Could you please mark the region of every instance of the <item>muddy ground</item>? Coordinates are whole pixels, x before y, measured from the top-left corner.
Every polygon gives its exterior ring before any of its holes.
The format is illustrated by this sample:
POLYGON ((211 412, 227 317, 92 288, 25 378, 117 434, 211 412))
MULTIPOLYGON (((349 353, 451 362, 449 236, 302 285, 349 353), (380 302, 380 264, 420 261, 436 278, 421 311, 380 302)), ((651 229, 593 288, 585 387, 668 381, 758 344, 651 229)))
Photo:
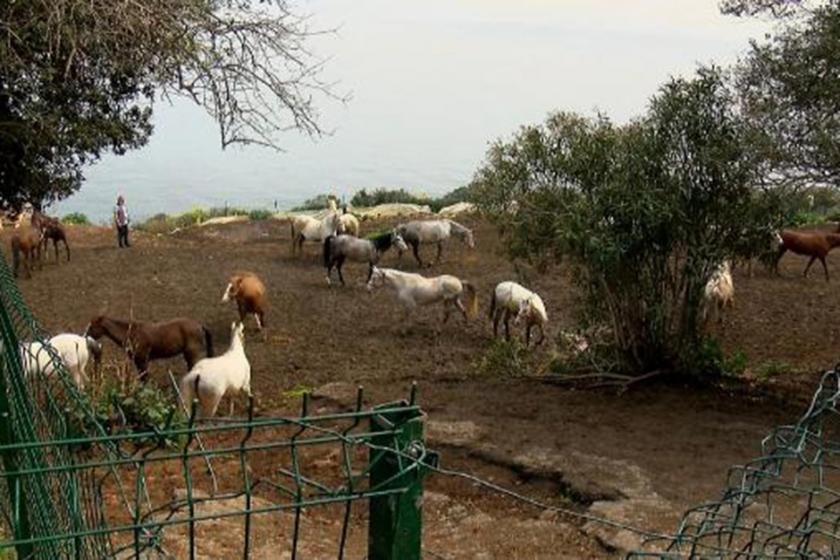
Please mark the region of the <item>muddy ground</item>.
MULTIPOLYGON (((265 336, 257 333, 250 322, 246 345, 259 415, 294 414, 300 402, 288 392, 303 388, 315 388, 319 406, 343 409, 351 405, 356 385, 364 385, 369 404, 405 397, 412 382, 418 382, 420 404, 428 414, 429 446, 440 450, 442 466, 468 472, 551 504, 606 516, 651 531, 672 531, 683 509, 719 495, 729 466, 757 456, 761 438, 775 425, 796 420, 821 371, 832 366, 840 353, 840 324, 835 320, 840 304, 840 253, 828 259, 838 278, 826 283, 819 269, 802 279, 803 259, 786 255, 778 278, 757 267, 753 278, 736 270, 736 305, 717 330, 727 352, 744 351, 748 360, 748 377, 761 380, 729 391, 657 384, 624 392, 572 390, 536 380, 482 373, 475 367, 491 341, 486 315, 489 291, 499 281, 517 277, 502 256, 496 234, 488 225, 476 224, 476 251, 452 243, 434 273, 450 273, 477 283, 482 297, 482 319, 465 325, 457 316, 441 327, 439 308, 421 309, 407 326, 392 293, 383 290, 370 295, 363 286, 365 266, 346 266, 347 287, 327 287, 317 245, 307 246, 303 259, 290 257, 287 225, 270 221, 193 229, 162 237, 135 231, 132 249, 119 249, 110 230, 70 227, 72 262, 55 264, 53 255, 41 271, 19 284, 29 305, 49 332, 82 331, 92 315, 100 313, 154 320, 180 316, 196 317, 210 328, 219 350, 227 346, 234 309, 219 302, 229 274, 238 270, 255 271, 268 283, 271 301, 265 336)), ((599 558, 617 555, 611 547, 633 546, 631 535, 608 532, 572 516, 558 516, 489 492, 464 479, 437 474, 428 478, 424 542, 427 558, 599 558)), ((574 297, 563 270, 527 279, 547 302, 552 337, 574 325, 574 297)), ((276 523, 256 523, 264 558, 274 558, 287 541, 276 536, 288 530, 288 517, 278 516, 276 523)), ((363 557, 364 523, 357 523, 348 539, 351 557, 363 557)), ((154 365, 153 376, 163 383, 164 371, 185 372, 183 361, 175 360, 154 365)), ((333 557, 324 541, 312 542, 303 557, 333 557)), ((552 342, 539 349, 535 362, 544 364, 552 350, 552 342)), ((109 342, 106 351, 112 364, 119 360, 120 350, 109 342)), ((331 525, 335 519, 314 514, 308 523, 331 525)), ((208 547, 202 557, 227 557, 214 547, 208 547)), ((408 254, 399 267, 416 270, 408 254)), ((364 518, 363 507, 354 507, 354 521, 364 518)), ((394 255, 389 255, 383 264, 397 265, 394 255)))

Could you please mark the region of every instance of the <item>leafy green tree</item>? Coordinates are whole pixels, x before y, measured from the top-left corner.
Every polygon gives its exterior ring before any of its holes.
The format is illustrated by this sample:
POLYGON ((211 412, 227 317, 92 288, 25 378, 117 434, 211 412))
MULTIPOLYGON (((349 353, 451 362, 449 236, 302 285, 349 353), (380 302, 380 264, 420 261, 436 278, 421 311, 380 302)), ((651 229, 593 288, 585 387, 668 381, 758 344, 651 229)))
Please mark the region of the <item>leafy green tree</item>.
POLYGON ((759 170, 747 146, 750 132, 734 109, 732 95, 718 69, 702 69, 696 78, 672 80, 660 89, 644 118, 621 127, 602 116, 591 119, 568 113, 553 114, 542 126, 525 127, 510 141, 493 143, 471 186, 480 209, 499 225, 511 255, 546 265, 564 260, 570 266, 583 303, 583 316, 610 327, 619 368, 628 373, 657 371, 702 372, 693 370, 702 360, 703 325, 701 308, 705 283, 724 260, 756 255, 767 247, 781 216, 776 193, 755 188, 759 170))
POLYGON ((770 16, 776 23, 775 29, 764 40, 752 42, 748 55, 735 69, 734 75, 745 115, 751 122, 756 133, 756 144, 767 164, 767 178, 798 184, 820 183, 836 185, 840 177, 840 73, 836 72, 840 64, 840 3, 833 1, 745 0, 727 0, 721 3, 722 12, 738 16, 770 16))
POLYGON ((87 0, 21 0, 0 2, 0 206, 16 207, 26 200, 38 204, 68 196, 80 187, 84 167, 109 150, 119 154, 143 145, 152 133, 151 118, 153 102, 174 95, 186 96, 202 106, 218 122, 222 146, 253 143, 277 147, 280 133, 291 128, 318 135, 313 96, 318 93, 330 95, 329 88, 318 79, 319 64, 304 48, 309 31, 304 20, 291 13, 286 0, 134 0, 130 2, 91 2, 87 0))

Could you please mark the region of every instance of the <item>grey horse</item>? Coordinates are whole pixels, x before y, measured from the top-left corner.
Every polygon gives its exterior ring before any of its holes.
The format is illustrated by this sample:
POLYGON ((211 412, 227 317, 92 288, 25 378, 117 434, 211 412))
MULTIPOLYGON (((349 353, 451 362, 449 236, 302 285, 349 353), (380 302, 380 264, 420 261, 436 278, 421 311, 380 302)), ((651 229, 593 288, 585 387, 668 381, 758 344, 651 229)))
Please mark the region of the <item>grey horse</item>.
POLYGON ((346 258, 358 262, 367 262, 369 266, 368 281, 374 265, 377 264, 382 254, 395 245, 400 252, 408 249, 402 237, 395 229, 391 231, 368 239, 359 238, 352 235, 344 234, 327 237, 324 242, 324 265, 327 270, 327 282, 331 285, 331 274, 333 267, 336 267, 342 285, 345 284, 342 273, 342 267, 346 258))
MULTIPOLYGON (((413 221, 397 226, 396 230, 401 234, 406 244, 411 245, 415 258, 421 268, 423 263, 419 255, 419 245, 423 243, 437 243, 437 255, 435 264, 440 262, 443 249, 443 243, 451 236, 457 237, 471 249, 475 247, 473 234, 470 229, 452 220, 446 219, 438 220, 413 221)), ((398 256, 402 258, 402 249, 398 256)))

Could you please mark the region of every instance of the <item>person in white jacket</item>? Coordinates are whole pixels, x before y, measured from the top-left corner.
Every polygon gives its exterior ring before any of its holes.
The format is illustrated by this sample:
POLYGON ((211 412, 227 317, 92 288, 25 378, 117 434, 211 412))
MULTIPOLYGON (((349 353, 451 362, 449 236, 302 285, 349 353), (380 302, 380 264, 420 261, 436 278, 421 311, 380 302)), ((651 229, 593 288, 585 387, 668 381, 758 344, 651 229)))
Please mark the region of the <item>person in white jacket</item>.
POLYGON ((130 220, 123 195, 119 195, 114 210, 114 223, 116 227, 119 247, 130 247, 128 231, 130 220))

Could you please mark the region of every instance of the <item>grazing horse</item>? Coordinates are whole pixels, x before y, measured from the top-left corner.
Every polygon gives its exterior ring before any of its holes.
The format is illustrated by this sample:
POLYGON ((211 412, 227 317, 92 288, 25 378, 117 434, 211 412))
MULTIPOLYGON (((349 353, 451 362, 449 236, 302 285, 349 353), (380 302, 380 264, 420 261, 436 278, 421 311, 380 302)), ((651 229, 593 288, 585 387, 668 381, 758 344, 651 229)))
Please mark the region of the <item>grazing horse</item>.
POLYGON ((734 284, 729 261, 723 261, 714 271, 707 282, 704 288, 704 301, 702 311, 703 323, 707 322, 716 317, 719 324, 723 319, 723 310, 728 307, 730 308, 734 306, 734 284))
POLYGON ((240 321, 243 326, 246 315, 250 313, 254 315, 260 331, 265 325, 264 316, 268 306, 266 287, 256 274, 249 272, 240 272, 231 276, 222 298, 222 304, 233 299, 237 304, 240 321))
MULTIPOLYGON (((420 243, 437 243, 437 255, 435 263, 440 263, 444 243, 451 236, 457 237, 471 249, 475 247, 473 232, 464 226, 452 220, 446 219, 441 220, 413 221, 397 226, 397 230, 402 236, 406 243, 412 247, 413 253, 420 267, 424 265, 418 253, 420 243)), ((402 258, 401 250, 398 257, 402 258)))
POLYGON ((203 347, 208 357, 213 356, 212 338, 210 332, 197 321, 186 318, 179 318, 157 323, 142 321, 128 321, 100 315, 92 319, 85 332, 85 336, 89 336, 96 340, 106 336, 123 348, 134 363, 141 381, 145 381, 149 361, 183 355, 189 370, 198 360, 203 347))
POLYGON ((826 281, 829 281, 829 273, 825 259, 830 250, 840 245, 840 234, 836 233, 801 232, 789 230, 784 230, 778 237, 778 250, 773 263, 773 270, 778 276, 778 264, 785 252, 790 251, 796 254, 811 257, 804 271, 804 276, 807 277, 810 268, 816 259, 819 259, 824 269, 826 281))
POLYGON ((83 390, 86 377, 86 366, 92 356, 94 360, 94 366, 96 374, 100 370, 102 350, 100 344, 91 337, 77 335, 72 333, 64 333, 53 336, 46 344, 39 342, 21 343, 22 364, 24 371, 28 376, 38 372, 45 376, 50 376, 54 373, 56 364, 46 346, 52 347, 56 355, 64 364, 78 388, 83 390))
POLYGON ((37 228, 30 225, 23 225, 16 230, 11 239, 11 249, 13 260, 14 277, 18 277, 21 255, 23 256, 24 267, 28 278, 31 278, 31 266, 33 262, 38 264, 40 269, 41 251, 41 244, 43 236, 42 231, 37 228))
POLYGON ((304 241, 310 241, 321 242, 329 236, 336 234, 338 228, 339 214, 335 211, 331 210, 321 221, 313 217, 304 215, 294 217, 291 221, 291 230, 292 256, 298 253, 302 254, 304 241))
POLYGON ((493 330, 494 338, 498 336, 498 330, 499 322, 503 319, 506 340, 510 340, 510 334, 509 321, 511 316, 515 316, 514 325, 518 324, 524 319, 526 323, 524 335, 526 348, 529 344, 532 327, 537 326, 540 332, 540 338, 536 344, 541 344, 545 337, 544 330, 545 324, 549 321, 543 301, 539 295, 512 281, 506 281, 498 284, 492 293, 489 316, 493 323, 493 330))
POLYGON ((473 284, 450 275, 443 275, 431 278, 427 278, 419 274, 403 272, 395 269, 379 268, 374 266, 371 271, 371 275, 367 285, 369 291, 378 286, 388 285, 394 288, 398 299, 405 309, 408 316, 416 307, 442 302, 444 307, 443 323, 447 323, 453 304, 462 314, 465 321, 474 318, 478 311, 478 299, 476 290, 473 284), (467 308, 461 301, 461 296, 466 290, 468 298, 467 308))
POLYGON ((342 273, 343 262, 348 258, 352 261, 369 263, 369 272, 366 280, 370 280, 373 266, 377 264, 383 254, 393 245, 399 250, 406 250, 407 246, 399 233, 394 229, 393 231, 379 235, 370 239, 362 239, 349 235, 328 236, 324 243, 324 265, 327 269, 327 283, 331 285, 331 271, 335 265, 342 285, 345 284, 342 273))

